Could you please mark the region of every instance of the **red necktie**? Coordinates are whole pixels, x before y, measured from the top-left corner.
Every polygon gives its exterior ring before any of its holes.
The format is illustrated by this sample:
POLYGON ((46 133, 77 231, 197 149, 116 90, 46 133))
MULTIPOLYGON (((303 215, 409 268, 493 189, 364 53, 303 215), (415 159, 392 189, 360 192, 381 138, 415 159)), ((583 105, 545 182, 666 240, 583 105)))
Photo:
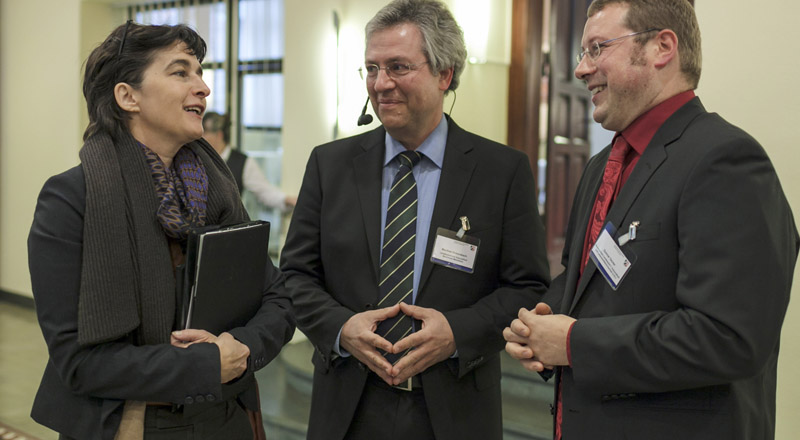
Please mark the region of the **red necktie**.
MULTIPOLYGON (((593 206, 588 229, 587 229, 583 251, 583 261, 580 269, 581 273, 588 262, 590 252, 601 231, 611 204, 619 192, 622 185, 620 182, 624 172, 625 159, 632 148, 621 135, 617 135, 614 141, 610 155, 603 174, 603 179, 593 206)), ((556 403, 556 440, 562 440, 561 426, 563 418, 562 412, 563 408, 561 384, 560 383, 556 403)))
POLYGON ((617 135, 611 150, 609 158, 605 168, 601 184, 591 214, 589 227, 587 231, 583 255, 582 270, 588 262, 591 249, 596 241, 605 222, 605 219, 612 201, 615 199, 621 187, 619 183, 623 172, 625 158, 631 149, 630 145, 625 141, 622 135, 617 135))

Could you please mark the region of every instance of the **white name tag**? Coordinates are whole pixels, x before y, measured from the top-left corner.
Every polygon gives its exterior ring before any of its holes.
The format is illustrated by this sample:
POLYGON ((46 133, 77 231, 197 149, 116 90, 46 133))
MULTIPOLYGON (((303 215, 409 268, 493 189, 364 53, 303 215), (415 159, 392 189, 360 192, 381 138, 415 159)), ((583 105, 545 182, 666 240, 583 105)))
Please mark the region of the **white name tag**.
POLYGON ((608 229, 612 226, 606 225, 602 231, 591 251, 589 255, 611 287, 616 291, 621 281, 630 269, 633 263, 620 248, 611 236, 608 229))
POLYGON ((431 261, 437 264, 469 273, 473 273, 475 261, 480 241, 476 238, 464 235, 459 240, 457 233, 441 227, 437 229, 437 234, 431 255, 431 261))

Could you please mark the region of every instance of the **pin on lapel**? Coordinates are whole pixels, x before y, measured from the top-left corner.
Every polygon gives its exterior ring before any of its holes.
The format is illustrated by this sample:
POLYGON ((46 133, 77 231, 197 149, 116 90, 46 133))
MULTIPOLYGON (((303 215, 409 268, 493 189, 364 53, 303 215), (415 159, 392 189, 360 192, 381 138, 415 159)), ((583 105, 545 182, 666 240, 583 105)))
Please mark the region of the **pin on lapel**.
POLYGON ((470 230, 470 224, 467 216, 461 216, 460 219, 462 226, 456 234, 459 239, 462 239, 466 231, 470 230))
POLYGON ((619 246, 622 246, 631 241, 635 240, 637 235, 637 231, 640 225, 640 221, 632 221, 629 226, 628 233, 627 233, 619 238, 618 241, 619 246))

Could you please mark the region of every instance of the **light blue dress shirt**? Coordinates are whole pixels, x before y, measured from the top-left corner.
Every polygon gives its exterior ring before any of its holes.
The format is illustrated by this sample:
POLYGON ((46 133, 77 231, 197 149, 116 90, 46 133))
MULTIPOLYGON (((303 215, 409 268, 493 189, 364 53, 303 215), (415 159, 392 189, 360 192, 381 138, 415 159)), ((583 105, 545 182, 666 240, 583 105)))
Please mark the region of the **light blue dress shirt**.
MULTIPOLYGON (((418 200, 416 230, 413 283, 412 302, 416 301, 423 263, 428 256, 426 246, 440 178, 448 130, 447 119, 443 116, 434 130, 416 150, 422 154, 422 160, 411 170, 417 183, 418 200)), ((404 146, 390 136, 387 131, 385 138, 385 153, 382 180, 381 203, 381 226, 385 225, 390 190, 394 178, 400 166, 397 155, 406 150, 404 146)), ((384 230, 382 226, 381 233, 381 243, 383 243, 384 230)))

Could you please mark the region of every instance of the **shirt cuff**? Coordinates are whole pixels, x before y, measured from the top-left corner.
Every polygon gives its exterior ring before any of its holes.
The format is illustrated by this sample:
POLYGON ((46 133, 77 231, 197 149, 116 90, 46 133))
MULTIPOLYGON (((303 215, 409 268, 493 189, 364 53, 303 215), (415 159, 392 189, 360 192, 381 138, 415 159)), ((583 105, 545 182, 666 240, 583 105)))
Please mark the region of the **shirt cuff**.
POLYGON ((568 331, 566 339, 566 349, 569 367, 571 368, 572 366, 571 347, 570 342, 572 329, 577 321, 573 321, 568 330, 568 331))
POLYGON ((342 347, 340 345, 340 341, 342 330, 341 328, 335 340, 334 348, 333 346, 334 353, 340 357, 348 357, 352 355, 346 350, 342 347))

